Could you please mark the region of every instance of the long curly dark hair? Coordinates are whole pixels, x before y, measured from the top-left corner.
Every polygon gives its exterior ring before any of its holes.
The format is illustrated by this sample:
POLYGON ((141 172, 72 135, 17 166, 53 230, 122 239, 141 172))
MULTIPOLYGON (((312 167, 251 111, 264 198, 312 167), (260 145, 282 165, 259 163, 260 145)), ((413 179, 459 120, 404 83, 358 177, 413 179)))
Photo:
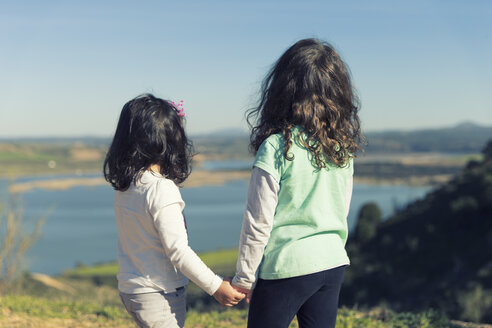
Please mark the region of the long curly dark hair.
POLYGON ((105 179, 110 182, 115 190, 125 191, 141 171, 154 164, 158 164, 162 175, 178 184, 183 182, 191 172, 190 160, 192 155, 192 144, 188 140, 183 127, 183 118, 179 116, 173 104, 150 94, 144 94, 127 102, 122 109, 114 137, 105 159, 103 171, 105 179))
POLYGON ((301 126, 298 137, 301 144, 312 153, 317 167, 322 169, 330 162, 340 167, 346 166, 348 162, 361 148, 364 141, 360 128, 360 121, 358 116, 359 102, 352 85, 349 70, 335 50, 330 44, 316 39, 305 39, 297 42, 282 55, 269 72, 263 82, 258 106, 247 112, 247 121, 252 129, 250 139, 250 149, 255 155, 264 140, 273 134, 282 133, 285 143, 283 154, 287 160, 294 160, 288 151, 292 144, 292 127, 301 126))

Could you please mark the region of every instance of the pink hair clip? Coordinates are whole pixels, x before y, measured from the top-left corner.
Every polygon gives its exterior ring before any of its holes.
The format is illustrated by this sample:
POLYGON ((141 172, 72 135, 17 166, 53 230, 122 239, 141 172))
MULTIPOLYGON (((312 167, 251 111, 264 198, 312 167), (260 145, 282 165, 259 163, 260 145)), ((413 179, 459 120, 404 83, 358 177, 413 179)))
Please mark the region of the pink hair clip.
POLYGON ((182 100, 180 100, 177 105, 173 100, 172 104, 179 117, 184 117, 187 115, 184 113, 184 109, 183 107, 184 101, 182 100))

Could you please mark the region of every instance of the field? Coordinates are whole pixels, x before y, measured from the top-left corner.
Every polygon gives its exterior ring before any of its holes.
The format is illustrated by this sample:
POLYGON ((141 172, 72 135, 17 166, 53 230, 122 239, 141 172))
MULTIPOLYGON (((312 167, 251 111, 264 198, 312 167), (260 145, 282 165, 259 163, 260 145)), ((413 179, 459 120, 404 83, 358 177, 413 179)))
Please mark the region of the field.
MULTIPOLYGON (((122 307, 116 287, 115 275, 117 271, 117 265, 112 263, 89 267, 81 266, 56 277, 32 274, 26 274, 11 286, 11 290, 0 297, 0 327, 43 327, 50 328, 73 327, 135 327, 132 320, 122 307)), ((370 328, 409 327, 472 327, 476 328, 480 326, 451 321, 438 312, 430 310, 424 313, 396 313, 383 308, 362 311, 354 309, 342 308, 339 312, 337 327, 346 328, 366 327, 370 328)), ((187 289, 188 310, 187 319, 187 326, 201 328, 209 327, 224 328, 246 327, 247 309, 244 302, 237 308, 223 308, 216 304, 212 297, 208 296, 191 283, 187 289)), ((222 250, 200 254, 202 259, 217 272, 223 275, 230 275, 234 267, 237 250, 222 250)), ((290 327, 298 327, 295 319, 290 327)))
MULTIPOLYGON (((0 314, 0 326, 5 327, 40 327, 49 328, 72 327, 136 327, 121 307, 113 306, 104 306, 94 303, 56 301, 45 299, 22 296, 15 297, 0 297, 2 308, 0 314)), ((384 310, 376 310, 368 313, 347 309, 340 309, 337 320, 337 328, 352 328, 363 327, 367 328, 416 327, 463 327, 467 325, 451 322, 437 313, 431 311, 427 313, 417 314, 404 313, 399 314, 384 310)), ((205 312, 189 311, 187 315, 186 326, 200 328, 237 328, 246 326, 247 310, 228 309, 230 310, 205 312)), ((289 327, 293 328, 298 327, 295 319, 289 327)))
MULTIPOLYGON (((30 141, 32 142, 0 142, 0 178, 13 179, 12 192, 22 192, 33 188, 62 189, 80 185, 97 185, 106 183, 101 177, 83 177, 88 174, 101 174, 108 141, 96 143, 70 142, 57 142, 45 143, 30 141), (20 184, 15 182, 17 178, 25 176, 40 176, 60 176, 67 175, 72 177, 49 182, 41 181, 20 184)), ((444 183, 463 168, 469 160, 480 160, 481 155, 473 153, 465 154, 458 153, 453 155, 429 152, 425 153, 362 153, 355 161, 355 179, 357 183, 382 184, 433 185, 444 183)), ((194 172, 185 183, 189 186, 194 186, 208 184, 220 184, 230 180, 239 179, 249 179, 248 171, 220 171, 209 172, 201 170, 201 166, 204 161, 223 160, 253 160, 252 156, 247 152, 247 139, 234 139, 229 143, 223 140, 202 138, 197 141, 192 165, 194 172)))
POLYGON ((13 178, 26 175, 54 174, 74 174, 78 175, 100 171, 102 162, 106 152, 106 147, 102 146, 89 146, 77 143, 71 144, 7 143, 0 143, 0 165, 2 169, 0 173, 0 177, 9 178, 13 178))

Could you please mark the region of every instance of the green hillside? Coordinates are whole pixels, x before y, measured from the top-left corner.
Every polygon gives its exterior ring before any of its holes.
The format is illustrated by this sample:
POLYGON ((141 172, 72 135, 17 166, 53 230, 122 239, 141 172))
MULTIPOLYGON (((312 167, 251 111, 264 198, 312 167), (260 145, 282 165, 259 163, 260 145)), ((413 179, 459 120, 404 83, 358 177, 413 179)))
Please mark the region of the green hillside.
POLYGON ((485 147, 483 159, 479 162, 471 161, 464 170, 451 181, 428 195, 425 199, 415 202, 385 222, 379 223, 368 216, 362 220, 347 245, 352 264, 348 270, 346 283, 342 292, 342 303, 349 305, 359 304, 370 306, 378 304, 388 304, 397 311, 436 308, 444 311, 453 318, 492 323, 492 141, 485 147), (373 233, 362 233, 362 230, 372 229, 373 233))

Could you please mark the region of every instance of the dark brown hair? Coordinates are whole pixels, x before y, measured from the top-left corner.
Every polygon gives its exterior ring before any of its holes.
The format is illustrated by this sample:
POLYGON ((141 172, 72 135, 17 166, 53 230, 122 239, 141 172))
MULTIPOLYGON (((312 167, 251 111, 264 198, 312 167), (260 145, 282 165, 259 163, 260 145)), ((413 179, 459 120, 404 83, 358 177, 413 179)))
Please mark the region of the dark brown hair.
POLYGON ((287 154, 292 143, 292 128, 299 125, 302 129, 298 136, 300 143, 313 154, 315 165, 319 168, 325 168, 328 161, 340 167, 345 166, 361 147, 363 140, 360 129, 360 121, 358 115, 359 106, 357 97, 353 89, 348 69, 333 47, 327 43, 314 39, 307 39, 299 41, 289 48, 279 59, 271 69, 263 82, 258 106, 250 110, 247 114, 247 121, 252 129, 250 139, 250 150, 255 153, 266 138, 273 134, 281 133, 285 139, 284 154, 285 158, 289 160, 294 159, 287 154))
POLYGON ((112 185, 115 190, 126 191, 142 169, 146 169, 153 164, 158 164, 162 175, 178 184, 184 181, 191 172, 190 162, 192 147, 185 134, 181 118, 178 114, 175 106, 167 101, 157 98, 150 94, 145 94, 131 100, 125 104, 121 112, 116 131, 112 142, 104 162, 104 177, 112 185))

